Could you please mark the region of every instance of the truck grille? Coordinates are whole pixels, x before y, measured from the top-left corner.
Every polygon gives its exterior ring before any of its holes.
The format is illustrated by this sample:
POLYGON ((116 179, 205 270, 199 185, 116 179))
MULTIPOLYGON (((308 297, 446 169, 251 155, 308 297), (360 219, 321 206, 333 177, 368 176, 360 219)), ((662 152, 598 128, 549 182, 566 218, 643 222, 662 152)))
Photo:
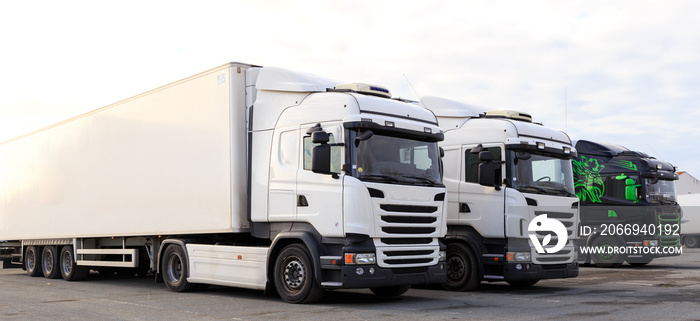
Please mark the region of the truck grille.
POLYGON ((674 225, 680 227, 681 212, 679 208, 674 206, 659 206, 655 208, 659 225, 663 227, 658 231, 660 247, 680 247, 681 245, 679 235, 669 235, 663 233, 667 232, 676 232, 676 229, 674 225), (662 225, 673 225, 667 228, 662 225))
POLYGON ((410 204, 392 203, 386 199, 377 199, 375 203, 377 238, 374 239, 377 255, 378 266, 386 268, 408 268, 425 267, 437 264, 439 253, 439 244, 438 240, 441 228, 440 218, 442 214, 441 206, 443 202, 433 202, 414 205, 410 204))
MULTIPOLYGON (((573 235, 575 235, 576 222, 575 221, 575 213, 571 212, 545 212, 535 211, 535 215, 547 214, 548 218, 558 220, 566 227, 568 238, 566 246, 561 250, 555 253, 538 253, 533 245, 530 243, 532 250, 531 255, 533 263, 546 265, 557 264, 565 264, 573 261, 572 251, 574 251, 573 240, 573 235)), ((539 241, 541 242, 548 233, 545 231, 538 231, 536 234, 539 241)), ((553 234, 549 244, 556 244, 558 241, 557 235, 553 234)))

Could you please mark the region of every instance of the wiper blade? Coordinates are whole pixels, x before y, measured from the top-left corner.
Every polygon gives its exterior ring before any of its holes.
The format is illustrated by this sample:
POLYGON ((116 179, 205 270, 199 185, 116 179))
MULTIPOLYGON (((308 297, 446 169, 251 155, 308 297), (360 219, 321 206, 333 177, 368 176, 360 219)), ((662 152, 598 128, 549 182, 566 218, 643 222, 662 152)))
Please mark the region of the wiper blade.
POLYGON ((357 177, 361 180, 366 179, 371 180, 375 180, 381 182, 393 183, 397 183, 399 181, 396 178, 388 175, 376 174, 369 174, 365 175, 361 175, 357 177))
POLYGON ((420 180, 424 182, 425 183, 432 185, 440 185, 440 184, 426 177, 419 176, 405 175, 401 176, 403 177, 410 178, 420 180))
POLYGON ((523 186, 518 188, 519 190, 523 190, 528 189, 533 190, 538 193, 541 194, 547 194, 546 188, 545 190, 544 188, 537 186, 529 185, 527 186, 523 186))
POLYGON ((554 188, 545 187, 530 185, 522 187, 518 188, 520 189, 530 189, 535 191, 539 194, 551 194, 556 195, 571 196, 575 196, 575 195, 564 189, 554 188))

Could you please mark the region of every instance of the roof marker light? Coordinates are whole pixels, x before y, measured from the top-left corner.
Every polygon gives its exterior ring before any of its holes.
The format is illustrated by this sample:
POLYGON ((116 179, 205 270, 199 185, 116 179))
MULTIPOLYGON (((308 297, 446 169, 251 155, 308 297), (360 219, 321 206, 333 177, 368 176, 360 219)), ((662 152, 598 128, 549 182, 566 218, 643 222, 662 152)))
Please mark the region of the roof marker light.
POLYGON ((390 127, 395 127, 395 126, 394 122, 390 121, 385 121, 385 126, 390 127))
POLYGON ((540 149, 544 149, 545 147, 545 143, 541 142, 537 142, 537 148, 540 149))

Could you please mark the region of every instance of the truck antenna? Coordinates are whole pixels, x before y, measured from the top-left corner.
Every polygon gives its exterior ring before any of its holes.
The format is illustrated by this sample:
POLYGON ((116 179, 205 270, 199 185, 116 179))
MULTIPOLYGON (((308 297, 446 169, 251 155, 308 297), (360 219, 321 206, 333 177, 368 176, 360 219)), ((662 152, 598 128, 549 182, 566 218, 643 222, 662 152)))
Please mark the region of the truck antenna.
POLYGON ((661 154, 656 151, 652 146, 647 143, 645 143, 657 156, 658 154, 658 158, 665 162, 666 162, 661 156, 661 154))
POLYGON ((411 88, 418 97, 418 100, 421 101, 422 101, 422 97, 413 86, 406 75, 404 73, 403 75, 404 77, 411 88))

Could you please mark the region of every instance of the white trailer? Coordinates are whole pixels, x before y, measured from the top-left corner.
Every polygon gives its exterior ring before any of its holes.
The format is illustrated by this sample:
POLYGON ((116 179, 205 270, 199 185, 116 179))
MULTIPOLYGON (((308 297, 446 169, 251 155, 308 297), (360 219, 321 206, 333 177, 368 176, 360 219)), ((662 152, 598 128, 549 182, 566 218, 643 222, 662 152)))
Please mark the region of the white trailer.
POLYGON ((319 299, 326 289, 369 288, 380 295, 400 295, 412 284, 444 282, 444 247, 438 239, 447 233, 443 213, 445 189, 440 180, 438 141, 444 137, 433 113, 407 102, 391 99, 390 91, 375 85, 347 84, 289 70, 231 62, 221 66, 0 144, 0 240, 21 241, 21 248, 12 260, 23 265, 29 275, 70 280, 85 279, 91 269, 104 273, 154 273, 174 292, 200 289, 202 283, 258 289, 274 289, 287 302, 309 302, 319 299))
POLYGON ((682 195, 677 195, 677 200, 682 209, 681 232, 681 236, 682 244, 689 248, 694 248, 698 247, 698 243, 700 240, 700 194, 684 194, 682 195))
POLYGON ((530 115, 512 111, 497 111, 483 112, 478 108, 454 101, 435 97, 422 97, 421 104, 435 113, 445 133, 445 140, 440 143, 444 150, 444 180, 448 193, 447 218, 448 232, 446 236, 448 277, 443 287, 449 290, 472 290, 478 287, 481 281, 505 281, 514 286, 530 286, 543 279, 577 277, 579 269, 573 242, 577 236, 578 212, 578 201, 574 192, 571 160, 576 154, 570 139, 565 133, 533 123, 530 115), (544 214, 562 224, 561 233, 550 235, 552 231, 529 229, 531 222, 542 220, 544 214), (562 238, 567 238, 561 249, 550 253, 549 249, 562 238), (544 247, 550 239, 551 243, 546 253, 539 253, 537 246, 544 247), (539 244, 533 243, 535 238, 539 244))

